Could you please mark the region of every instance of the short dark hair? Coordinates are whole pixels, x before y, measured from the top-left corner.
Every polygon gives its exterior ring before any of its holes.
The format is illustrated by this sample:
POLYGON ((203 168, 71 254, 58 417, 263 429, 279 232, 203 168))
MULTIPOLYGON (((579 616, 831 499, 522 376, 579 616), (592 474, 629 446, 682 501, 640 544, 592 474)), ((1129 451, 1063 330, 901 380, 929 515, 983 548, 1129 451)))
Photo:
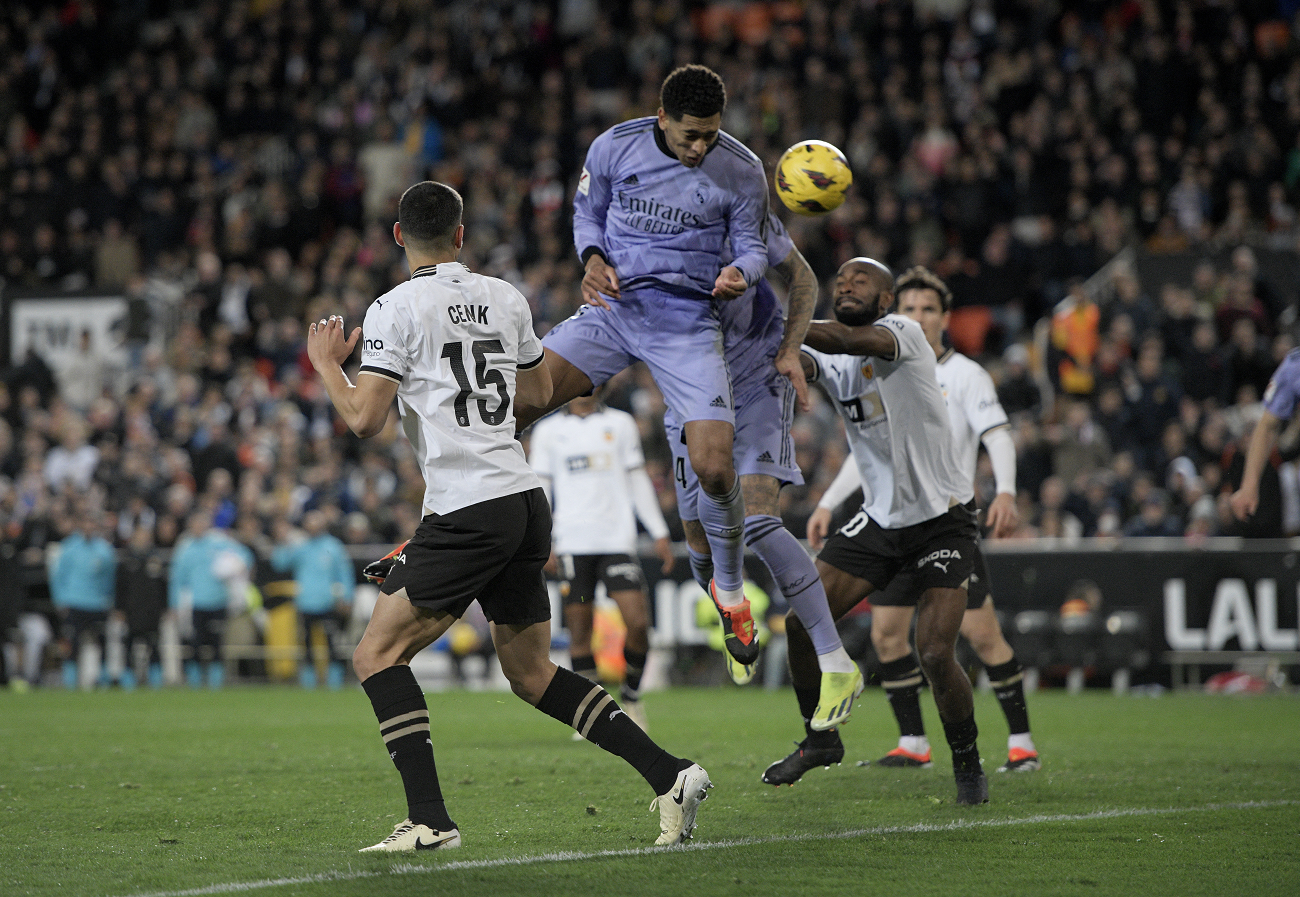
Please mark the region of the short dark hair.
POLYGON ((708 118, 723 112, 726 105, 726 90, 722 78, 708 67, 697 64, 690 64, 675 69, 665 79, 661 88, 660 104, 666 113, 675 120, 680 120, 685 114, 700 118, 708 118))
POLYGON ((445 248, 452 245, 455 232, 461 223, 463 211, 463 201, 459 193, 448 185, 433 181, 423 181, 413 185, 404 192, 399 203, 398 217, 404 242, 413 242, 417 248, 445 248))
POLYGON ((946 312, 952 310, 953 298, 951 291, 944 281, 927 268, 923 266, 914 266, 903 273, 895 283, 894 292, 897 297, 906 289, 929 289, 935 291, 940 300, 941 311, 946 312))

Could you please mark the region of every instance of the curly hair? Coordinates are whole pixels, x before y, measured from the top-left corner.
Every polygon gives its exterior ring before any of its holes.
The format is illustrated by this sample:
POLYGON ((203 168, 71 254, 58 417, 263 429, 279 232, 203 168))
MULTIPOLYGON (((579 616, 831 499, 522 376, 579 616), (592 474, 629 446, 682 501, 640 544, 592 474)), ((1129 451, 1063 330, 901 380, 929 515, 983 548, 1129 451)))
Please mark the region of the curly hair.
POLYGON ((726 90, 722 78, 712 70, 700 64, 691 64, 677 68, 666 77, 661 88, 660 105, 673 120, 680 120, 685 114, 700 118, 707 118, 722 113, 726 105, 726 90))
POLYGON ((951 291, 944 281, 927 268, 923 266, 915 266, 905 271, 895 282, 894 292, 896 296, 900 294, 907 289, 931 289, 939 296, 942 312, 949 312, 952 308, 953 296, 951 291))

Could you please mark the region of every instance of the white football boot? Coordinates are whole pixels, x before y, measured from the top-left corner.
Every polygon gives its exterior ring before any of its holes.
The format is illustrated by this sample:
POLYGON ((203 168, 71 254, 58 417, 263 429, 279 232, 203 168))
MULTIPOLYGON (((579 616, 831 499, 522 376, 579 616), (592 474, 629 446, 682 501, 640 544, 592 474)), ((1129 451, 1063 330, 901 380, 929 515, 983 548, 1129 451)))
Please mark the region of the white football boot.
POLYGON ((661 834, 655 842, 657 846, 677 845, 691 838, 699 805, 707 796, 707 790, 713 787, 706 771, 696 763, 679 773, 672 788, 667 793, 659 795, 651 804, 651 809, 659 808, 661 819, 661 834))

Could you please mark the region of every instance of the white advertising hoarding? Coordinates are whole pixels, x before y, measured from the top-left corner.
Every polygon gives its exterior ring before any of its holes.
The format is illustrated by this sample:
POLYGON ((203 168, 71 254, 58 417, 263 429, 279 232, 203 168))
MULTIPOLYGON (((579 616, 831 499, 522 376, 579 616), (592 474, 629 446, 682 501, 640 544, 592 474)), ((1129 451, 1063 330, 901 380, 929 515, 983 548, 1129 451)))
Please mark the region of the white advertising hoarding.
POLYGON ((26 356, 29 348, 34 348, 58 375, 80 351, 81 332, 89 331, 93 349, 114 367, 125 363, 126 353, 123 344, 127 320, 127 300, 120 296, 67 298, 31 298, 6 300, 10 306, 10 364, 19 365, 26 356))

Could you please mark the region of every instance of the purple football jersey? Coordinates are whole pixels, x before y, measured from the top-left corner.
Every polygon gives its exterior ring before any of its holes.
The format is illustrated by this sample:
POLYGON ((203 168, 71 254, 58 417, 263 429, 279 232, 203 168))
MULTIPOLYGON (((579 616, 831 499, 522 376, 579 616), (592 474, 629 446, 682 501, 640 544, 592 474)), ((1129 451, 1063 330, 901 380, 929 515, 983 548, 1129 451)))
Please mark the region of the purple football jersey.
POLYGON ((768 191, 762 163, 748 148, 723 131, 699 167, 687 168, 666 148, 654 116, 627 121, 599 135, 589 148, 574 202, 574 244, 581 256, 589 249, 598 249, 615 269, 623 292, 649 287, 671 294, 709 300, 722 264, 720 258, 730 239, 734 262, 749 284, 756 284, 767 268, 766 230, 768 218, 768 191))
POLYGON ((1300 349, 1292 349, 1274 373, 1266 389, 1263 399, 1265 409, 1279 419, 1288 420, 1293 416, 1300 391, 1300 349))

